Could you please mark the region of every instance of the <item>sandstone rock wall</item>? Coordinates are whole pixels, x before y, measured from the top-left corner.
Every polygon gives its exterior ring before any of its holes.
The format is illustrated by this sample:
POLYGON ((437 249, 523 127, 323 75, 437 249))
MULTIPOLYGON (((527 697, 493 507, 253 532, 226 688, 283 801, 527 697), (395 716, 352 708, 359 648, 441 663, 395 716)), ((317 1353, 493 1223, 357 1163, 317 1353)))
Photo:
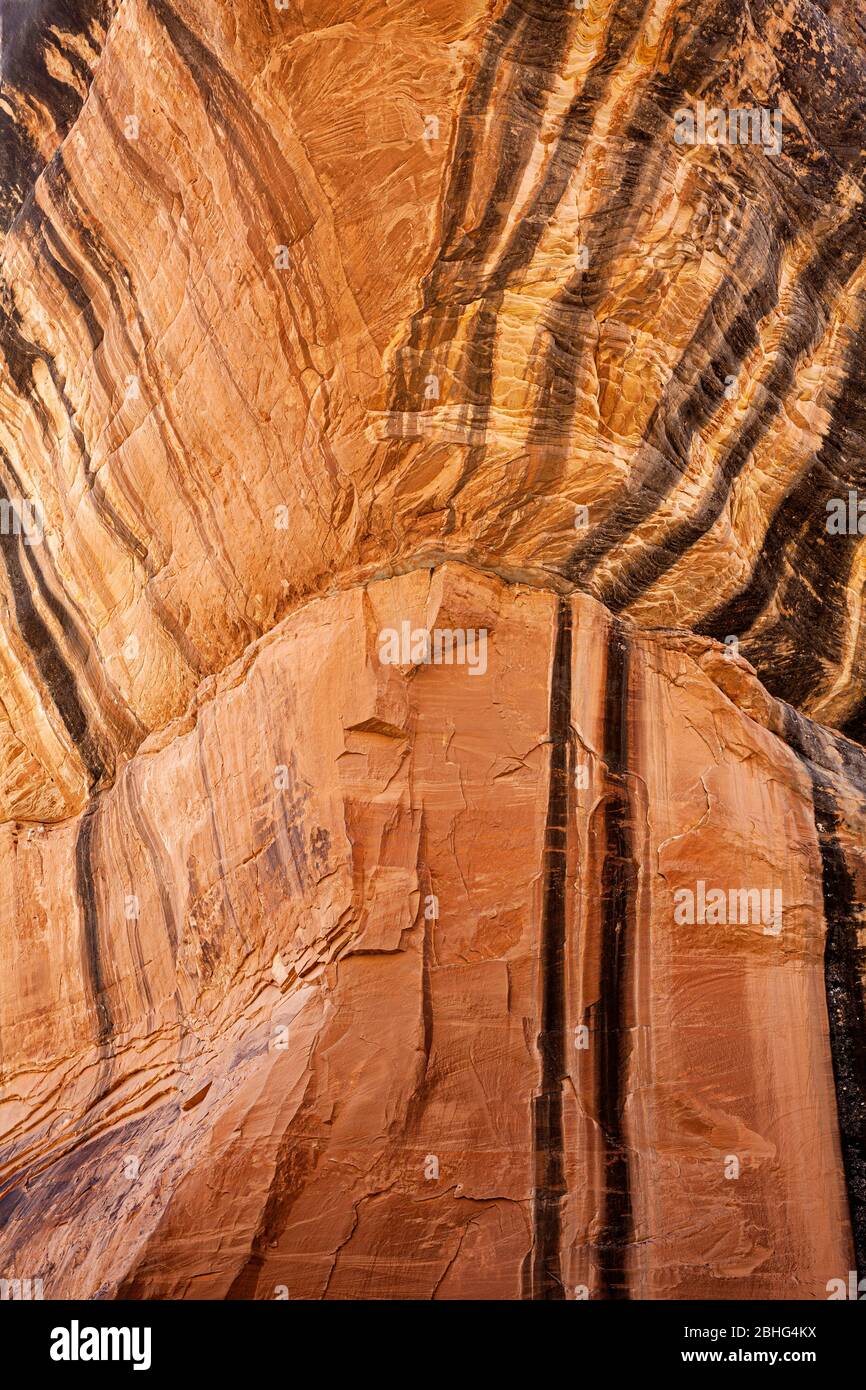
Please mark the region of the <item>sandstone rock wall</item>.
POLYGON ((826 1298, 828 1281, 866 1267, 866 1036, 863 993, 864 822, 862 536, 827 531, 827 507, 862 484, 864 34, 855 5, 607 0, 407 3, 239 0, 66 0, 21 8, 3 0, 0 466, 0 1274, 44 1278, 47 1296, 164 1298, 826 1298), (779 111, 782 146, 677 144, 676 112, 698 106, 779 111), (383 632, 484 633, 484 662, 382 661, 383 632), (704 909, 714 889, 725 896, 724 921, 704 909))
POLYGON ((481 1297, 559 1296, 585 1286, 593 1296, 816 1297, 853 1259, 826 992, 822 838, 810 773, 844 791, 834 831, 860 900, 863 755, 842 766, 847 747, 803 722, 785 742, 787 711, 765 695, 747 668, 689 638, 651 635, 612 619, 602 606, 446 565, 307 603, 202 689, 189 714, 148 740, 91 810, 60 826, 6 826, 3 836, 4 1201, 3 1256, 20 1270, 37 1269, 57 1296, 238 1297, 481 1297), (380 664, 378 634, 407 622, 413 627, 488 631, 487 667, 380 664), (717 925, 677 923, 676 892, 717 886, 780 890, 783 917, 717 925))

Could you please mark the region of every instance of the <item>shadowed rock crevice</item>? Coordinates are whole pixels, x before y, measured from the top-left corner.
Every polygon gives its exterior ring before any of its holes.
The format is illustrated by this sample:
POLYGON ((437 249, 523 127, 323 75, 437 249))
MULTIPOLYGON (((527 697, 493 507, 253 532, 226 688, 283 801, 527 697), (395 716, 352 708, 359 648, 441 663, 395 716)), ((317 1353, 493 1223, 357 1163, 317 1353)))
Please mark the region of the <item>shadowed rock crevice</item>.
POLYGON ((628 1086, 630 973, 634 960, 634 921, 637 872, 632 841, 632 816, 628 781, 630 770, 629 721, 631 714, 629 691, 629 647, 627 633, 619 622, 612 621, 608 643, 604 708, 606 781, 604 811, 604 861, 600 888, 601 910, 600 999, 594 1022, 598 1055, 597 1104, 603 1143, 603 1174, 602 1211, 596 1251, 601 1296, 614 1299, 629 1297, 628 1248, 632 1233, 630 1169, 624 1110, 628 1086))

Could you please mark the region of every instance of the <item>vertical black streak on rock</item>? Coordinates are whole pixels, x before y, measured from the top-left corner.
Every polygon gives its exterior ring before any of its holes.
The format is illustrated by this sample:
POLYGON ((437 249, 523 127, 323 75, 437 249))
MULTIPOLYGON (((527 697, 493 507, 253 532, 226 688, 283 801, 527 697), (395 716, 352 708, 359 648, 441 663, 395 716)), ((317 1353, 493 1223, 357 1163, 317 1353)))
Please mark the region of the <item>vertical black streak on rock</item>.
MULTIPOLYGON (((708 333, 696 333, 680 360, 679 369, 688 373, 699 347, 714 352, 679 409, 674 408, 667 391, 655 412, 644 442, 657 452, 659 462, 651 466, 634 496, 615 506, 582 559, 577 549, 567 569, 571 578, 588 579, 599 562, 630 536, 640 524, 652 516, 688 473, 692 442, 724 402, 727 377, 737 377, 747 357, 759 341, 758 326, 778 304, 783 238, 771 248, 770 258, 757 283, 745 295, 740 310, 722 332, 712 314, 708 315, 715 341, 708 333)), ((710 526, 720 512, 727 493, 719 487, 709 493, 707 522, 690 520, 673 524, 660 543, 644 545, 631 567, 627 560, 604 592, 604 602, 617 613, 653 585, 710 526), (713 515, 712 502, 717 501, 718 511, 713 515)), ((722 293, 712 303, 713 312, 718 311, 722 293)), ((726 278, 725 285, 738 294, 733 281, 726 278)))
MULTIPOLYGON (((442 239, 433 267, 422 283, 422 307, 412 318, 407 346, 422 358, 406 373, 399 367, 391 398, 391 410, 415 410, 423 398, 422 381, 430 367, 426 356, 454 335, 467 306, 478 303, 477 317, 464 346, 460 371, 467 399, 463 402, 476 428, 485 428, 490 402, 492 359, 501 293, 489 304, 484 262, 501 233, 537 141, 553 76, 562 64, 575 14, 568 0, 527 0, 523 5, 509 5, 487 33, 477 72, 460 115, 442 217, 442 239), (496 75, 505 55, 512 49, 511 69, 504 82, 503 112, 491 125, 500 142, 495 154, 495 176, 479 224, 468 231, 459 230, 468 203, 479 156, 475 124, 487 114, 496 75)), ((540 236, 543 225, 530 232, 531 217, 520 221, 517 236, 528 245, 540 236)), ((522 255, 512 234, 505 260, 522 255)))
POLYGON ((541 1023, 538 1041, 541 1063, 541 1088, 533 1103, 533 1134, 535 1178, 529 1297, 534 1300, 564 1300, 565 1294, 561 1271, 561 1204, 566 1192, 562 1100, 562 1088, 567 1069, 565 1050, 565 1012, 566 880, 569 803, 569 773, 572 638, 571 600, 558 600, 555 646, 551 676, 550 713, 551 764, 544 851, 541 944, 541 1023))
MULTIPOLYGON (((639 114, 650 123, 646 130, 638 119, 630 119, 621 141, 625 153, 617 170, 615 199, 593 216, 589 237, 583 240, 589 254, 589 269, 576 271, 556 294, 544 314, 543 327, 548 339, 538 368, 539 396, 527 442, 535 446, 552 442, 567 450, 577 404, 579 363, 586 346, 581 317, 597 317, 605 291, 609 288, 612 269, 633 221, 648 206, 664 174, 659 159, 652 159, 652 134, 659 135, 663 128, 672 129, 673 113, 687 91, 698 91, 707 70, 712 69, 715 49, 696 41, 696 28, 691 18, 675 17, 672 25, 665 25, 661 67, 638 100, 639 114)), ((737 27, 737 13, 743 6, 708 5, 703 18, 717 39, 737 27)), ((568 563, 568 569, 578 567, 580 551, 568 563)))
POLYGON ((614 621, 609 635, 604 716, 607 787, 604 811, 605 852, 601 888, 600 992, 595 1043, 597 1051, 597 1107, 604 1148, 604 1176, 600 1234, 596 1249, 600 1296, 610 1299, 628 1298, 627 1249, 632 1230, 630 1175, 623 1115, 625 1074, 627 1062, 627 971, 633 936, 636 872, 633 854, 629 792, 627 784, 628 758, 629 650, 621 624, 614 621))
POLYGON ((857 1270, 862 1276, 866 1268, 866 1024, 862 986, 864 963, 857 933, 859 909, 853 880, 837 835, 839 816, 830 788, 813 775, 815 812, 820 844, 826 933, 824 957, 824 974, 840 1136, 857 1270))
MULTIPOLYGON (((775 351, 775 361, 760 379, 761 387, 743 420, 733 429, 731 441, 718 456, 711 482, 696 510, 685 520, 674 523, 660 542, 643 547, 633 565, 620 570, 604 597, 609 606, 618 611, 632 603, 663 576, 717 522, 729 500, 734 483, 782 411, 794 385, 798 368, 814 353, 830 319, 833 304, 843 292, 845 281, 839 277, 841 268, 853 275, 866 251, 866 226, 859 211, 836 229, 799 274, 788 294, 792 306, 775 351)), ((747 352, 758 343, 758 324, 779 302, 780 255, 791 239, 792 229, 786 226, 772 247, 773 293, 765 276, 760 299, 748 296, 743 310, 726 336, 724 351, 732 354, 728 360, 718 354, 710 364, 718 379, 729 373, 736 375, 745 353, 734 347, 742 339, 747 352)), ((642 488, 639 501, 645 517, 654 498, 658 505, 671 488, 659 492, 650 485, 647 497, 642 488)), ((665 421, 672 410, 666 394, 656 413, 665 421)), ((696 341, 693 337, 685 356, 693 355, 696 341)), ((631 526, 618 537, 623 540, 635 528, 631 526)), ((687 464, 687 454, 680 453, 679 463, 687 464)), ((691 434, 685 442, 691 448, 691 434)), ((660 475, 659 487, 665 488, 660 475)))
POLYGON ((113 1022, 107 996, 100 949, 98 914, 93 877, 91 848, 96 809, 92 808, 85 812, 81 820, 75 850, 76 888, 82 910, 84 956, 87 975, 92 993, 98 1028, 97 1039, 100 1044, 106 1043, 111 1037, 113 1030, 113 1022))
POLYGON ((848 490, 861 491, 866 481, 862 439, 866 428, 866 300, 859 305, 857 321, 851 330, 844 363, 844 376, 819 450, 781 501, 770 520, 747 584, 696 624, 695 632, 722 640, 730 634, 743 635, 756 625, 772 600, 775 611, 750 637, 743 650, 771 694, 797 705, 805 704, 813 690, 826 678, 826 672, 842 659, 849 581, 861 536, 828 534, 828 504, 835 499, 847 500, 848 490), (803 631, 811 635, 807 645, 800 640, 803 631))
MULTIPOLYGON (((30 570, 35 588, 42 602, 55 619, 65 642, 68 643, 69 667, 83 673, 85 680, 91 661, 89 649, 93 642, 85 632, 79 618, 70 606, 66 608, 53 593, 37 561, 32 547, 25 545, 22 554, 30 570)), ((103 689, 106 699, 96 690, 101 710, 106 716, 111 730, 123 740, 124 746, 131 749, 144 734, 144 727, 133 712, 128 709, 122 699, 105 678, 103 689)), ((26 488, 4 449, 0 445, 0 460, 21 497, 25 498, 26 488)), ((109 769, 113 774, 114 762, 112 754, 105 754, 109 769)), ((46 567, 50 567, 50 555, 46 549, 43 553, 46 567)), ((31 594, 36 594, 28 582, 31 594)))
POLYGON ((117 0, 27 0, 0 0, 3 35, 2 74, 5 100, 0 109, 0 230, 7 231, 30 195, 46 161, 37 141, 20 120, 20 109, 30 107, 49 115, 59 138, 64 138, 79 114, 92 78, 91 61, 83 58, 76 45, 76 37, 87 35, 94 63, 98 60, 101 44, 117 8, 117 0), (67 64, 78 80, 73 84, 59 76, 67 64))
POLYGON ((789 706, 784 711, 786 741, 800 759, 811 779, 816 829, 821 858, 825 925, 824 974, 830 1043, 840 1138, 856 1267, 861 1278, 866 1272, 866 1005, 864 1001, 864 953, 859 940, 863 912, 838 834, 841 817, 825 766, 828 753, 841 759, 843 772, 858 789, 866 782, 866 762, 862 750, 812 724, 789 706))
MULTIPOLYGON (((92 785, 100 781, 106 771, 105 764, 89 729, 87 716, 80 699, 74 674, 58 648, 49 630, 35 606, 21 559, 22 536, 4 533, 0 538, 0 552, 6 572, 15 610, 16 621, 20 633, 30 650, 36 667, 67 730, 80 755, 92 785)), ((6 488, 0 482, 0 502, 10 503, 6 488)))
MULTIPOLYGON (((467 305, 479 305, 462 352, 460 372, 463 383, 466 417, 474 432, 486 432, 490 409, 497 322, 507 290, 530 264, 542 236, 557 209, 586 145, 596 110, 603 99, 617 65, 634 46, 649 0, 620 0, 611 15, 602 51, 563 117, 554 147, 527 206, 492 269, 485 274, 484 262, 505 220, 503 213, 526 167, 540 127, 550 75, 562 66, 571 32, 570 6, 557 3, 526 12, 512 62, 526 74, 509 87, 505 113, 499 123, 515 132, 500 152, 496 183, 489 197, 481 225, 457 242, 454 208, 465 208, 473 175, 472 126, 492 94, 492 77, 508 46, 505 35, 512 18, 509 8, 490 30, 476 80, 461 113, 449 187, 445 199, 442 243, 432 270, 423 282, 422 308, 413 318, 407 346, 417 353, 427 353, 455 332, 467 305), (429 315, 424 337, 421 322, 429 315)), ((416 365, 408 376, 400 370, 390 404, 393 410, 417 409, 426 364, 416 365)), ((483 460, 483 446, 471 451, 456 491, 460 491, 483 460)))
POLYGON ((501 16, 491 24, 483 44, 476 73, 470 86, 458 122, 451 167, 451 176, 443 207, 441 248, 433 269, 424 283, 423 309, 431 307, 435 301, 438 287, 437 275, 447 261, 452 259, 461 235, 460 228, 469 202, 476 155, 476 122, 485 114, 503 56, 526 20, 525 12, 516 0, 506 6, 501 16))
MULTIPOLYGON (((578 95, 569 103, 552 151, 527 208, 510 235, 505 249, 483 284, 476 287, 475 295, 483 301, 463 353, 467 407, 470 411, 473 431, 487 431, 492 400, 494 359, 498 320, 508 290, 531 264, 540 241, 557 210, 586 147, 595 113, 608 91, 616 67, 634 47, 649 0, 636 0, 616 7, 608 27, 602 54, 593 64, 578 95)), ((555 35, 556 56, 552 55, 548 64, 554 72, 561 63, 568 32, 567 25, 555 35)), ((460 492, 474 468, 468 466, 456 490, 460 492)), ((538 103, 547 87, 542 83, 536 95, 538 103)), ((484 460, 478 456, 470 462, 475 467, 484 460)), ((537 126, 532 126, 533 139, 537 139, 537 126)))

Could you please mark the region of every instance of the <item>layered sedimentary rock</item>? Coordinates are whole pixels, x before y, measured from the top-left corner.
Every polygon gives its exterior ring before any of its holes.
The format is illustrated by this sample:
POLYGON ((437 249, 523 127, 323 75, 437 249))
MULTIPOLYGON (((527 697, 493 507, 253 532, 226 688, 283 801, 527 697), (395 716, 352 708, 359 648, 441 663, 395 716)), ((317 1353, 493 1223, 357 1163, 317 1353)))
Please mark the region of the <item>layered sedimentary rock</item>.
POLYGON ((854 5, 536 0, 272 5, 263 0, 80 0, 22 8, 4 0, 0 353, 0 1278, 43 1279, 46 1296, 262 1298, 826 1297, 830 1282, 866 1265, 866 1044, 861 961, 864 809, 861 475, 866 40, 854 5), (756 111, 745 143, 679 141, 682 116, 756 111), (412 634, 450 634, 438 660, 412 634))
MULTIPOLYGON (((568 599, 447 565, 308 603, 202 689, 187 716, 149 739, 91 811, 60 826, 3 833, 3 1003, 7 1126, 4 1256, 60 1296, 350 1297, 745 1296, 826 1297, 827 1282, 855 1267, 839 1119, 824 958, 828 927, 842 932, 849 961, 856 943, 851 925, 826 922, 821 860, 830 834, 859 901, 865 885, 852 846, 862 838, 866 759, 770 700, 746 668, 682 635, 649 635, 615 620, 590 597, 568 599), (487 632, 485 663, 381 665, 377 634, 401 626, 487 632), (705 886, 780 893, 783 910, 712 925, 677 921, 676 894, 705 886), (838 796, 833 826, 816 820, 813 778, 838 796)), ((857 1011, 859 990, 842 984, 838 1008, 857 1011)))

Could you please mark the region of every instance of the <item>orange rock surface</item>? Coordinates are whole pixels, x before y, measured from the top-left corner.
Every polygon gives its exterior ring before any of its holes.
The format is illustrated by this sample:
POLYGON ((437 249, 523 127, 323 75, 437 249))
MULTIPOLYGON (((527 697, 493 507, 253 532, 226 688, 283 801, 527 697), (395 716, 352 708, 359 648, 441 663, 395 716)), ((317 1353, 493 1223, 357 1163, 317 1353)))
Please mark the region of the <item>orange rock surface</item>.
POLYGON ((853 2, 566 0, 285 0, 42 0, 24 10, 3 0, 0 166, 0 1279, 42 1279, 46 1297, 169 1299, 826 1299, 832 1281, 866 1269, 866 1033, 862 958, 866 817, 864 555, 856 505, 864 474, 866 39, 853 2), (677 143, 679 113, 699 107, 771 117, 750 143, 677 143), (838 500, 848 529, 826 522, 838 500))

